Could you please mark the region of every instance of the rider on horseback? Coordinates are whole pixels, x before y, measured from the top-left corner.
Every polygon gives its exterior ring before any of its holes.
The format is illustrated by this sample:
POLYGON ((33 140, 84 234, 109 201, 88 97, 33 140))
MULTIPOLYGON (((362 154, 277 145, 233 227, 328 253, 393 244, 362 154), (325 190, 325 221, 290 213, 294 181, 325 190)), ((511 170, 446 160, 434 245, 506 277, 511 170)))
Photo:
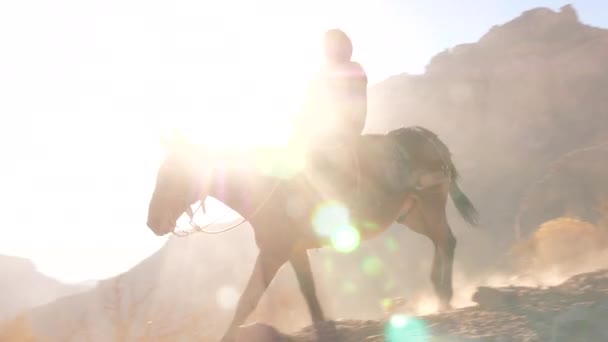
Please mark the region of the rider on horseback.
MULTIPOLYGON (((303 109, 296 118, 295 140, 306 143, 312 165, 331 178, 333 184, 352 189, 357 176, 353 169, 359 167, 357 153, 363 147, 360 143, 367 115, 367 76, 362 66, 352 60, 353 45, 349 37, 340 29, 333 29, 326 32, 324 38, 324 48, 325 62, 310 87, 303 109)), ((411 163, 407 154, 394 137, 386 137, 384 146, 375 156, 384 162, 378 162, 382 174, 372 176, 378 181, 377 185, 392 191, 402 191, 404 187, 411 187, 411 181, 407 176, 410 172, 411 163)))
POLYGON ((349 171, 349 165, 352 161, 353 150, 364 128, 367 112, 367 75, 360 64, 351 60, 353 48, 350 38, 342 31, 338 29, 333 29, 325 32, 323 44, 325 61, 310 86, 302 110, 296 118, 295 123, 295 136, 297 140, 305 143, 310 153, 312 164, 329 172, 340 179, 347 180, 349 171))
POLYGON ((307 140, 315 140, 323 145, 328 143, 333 145, 347 143, 360 136, 364 128, 367 112, 367 76, 360 64, 351 60, 353 48, 351 40, 342 30, 333 29, 326 32, 324 38, 324 47, 325 63, 321 68, 311 85, 304 104, 304 108, 296 118, 296 136, 303 137, 307 140))

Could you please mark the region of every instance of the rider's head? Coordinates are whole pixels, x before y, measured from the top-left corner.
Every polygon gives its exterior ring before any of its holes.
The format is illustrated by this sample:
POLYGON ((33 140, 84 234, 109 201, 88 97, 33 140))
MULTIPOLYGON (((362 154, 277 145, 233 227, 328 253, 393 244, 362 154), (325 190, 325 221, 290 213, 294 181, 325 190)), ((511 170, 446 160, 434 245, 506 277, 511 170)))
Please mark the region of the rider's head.
POLYGON ((324 51, 325 57, 328 62, 335 63, 347 62, 351 59, 353 50, 353 46, 351 41, 349 37, 342 30, 336 29, 331 29, 325 33, 324 38, 324 51))

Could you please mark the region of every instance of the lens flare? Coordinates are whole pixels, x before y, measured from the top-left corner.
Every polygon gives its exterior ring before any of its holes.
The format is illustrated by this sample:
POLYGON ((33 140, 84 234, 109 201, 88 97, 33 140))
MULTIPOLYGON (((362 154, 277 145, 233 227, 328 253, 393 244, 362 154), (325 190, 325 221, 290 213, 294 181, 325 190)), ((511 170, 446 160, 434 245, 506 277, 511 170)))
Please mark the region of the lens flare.
POLYGON ((344 226, 338 227, 334 229, 331 235, 331 242, 333 247, 339 252, 344 253, 348 253, 353 251, 357 249, 359 245, 361 240, 359 232, 353 226, 348 225, 344 226))
POLYGON ((387 342, 428 342, 430 338, 429 330, 426 324, 423 320, 400 314, 394 314, 385 327, 385 337, 387 342))
POLYGON ((377 257, 373 256, 369 257, 366 257, 363 262, 362 264, 362 268, 364 273, 369 276, 378 276, 382 274, 383 270, 383 264, 381 260, 377 257))
POLYGON ((353 294, 357 292, 357 287, 354 283, 350 281, 347 281, 343 283, 342 288, 343 291, 348 294, 353 294))
POLYGON ((391 309, 392 307, 392 300, 389 298, 385 298, 381 300, 380 304, 383 309, 383 310, 387 311, 391 309))
POLYGON ((389 279, 384 285, 384 291, 390 291, 396 288, 396 283, 394 279, 393 278, 389 278, 389 279))
POLYGON ((360 245, 361 239, 360 233, 351 223, 349 210, 343 205, 338 202, 328 202, 316 209, 312 219, 313 226, 315 231, 318 236, 329 239, 334 249, 342 253, 348 253, 354 251, 360 245))
POLYGON ((398 244, 395 238, 391 237, 388 237, 386 240, 386 247, 388 251, 392 252, 396 252, 398 249, 398 244))
POLYGON ((324 237, 330 237, 332 233, 337 227, 348 226, 350 222, 350 217, 348 209, 344 206, 337 202, 328 202, 317 208, 313 216, 313 226, 317 235, 324 237))
POLYGON ((378 230, 380 228, 378 224, 374 222, 372 222, 367 221, 365 222, 361 225, 363 229, 367 230, 372 231, 378 230))
POLYGON ((226 310, 231 310, 235 308, 239 298, 239 293, 234 287, 230 286, 224 286, 219 288, 216 294, 216 300, 221 309, 226 310))

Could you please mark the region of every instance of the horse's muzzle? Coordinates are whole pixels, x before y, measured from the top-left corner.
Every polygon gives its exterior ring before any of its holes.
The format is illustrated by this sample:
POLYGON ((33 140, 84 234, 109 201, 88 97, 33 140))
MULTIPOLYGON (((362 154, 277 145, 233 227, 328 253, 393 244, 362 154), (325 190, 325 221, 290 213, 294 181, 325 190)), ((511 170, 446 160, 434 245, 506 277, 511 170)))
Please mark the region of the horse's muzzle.
POLYGON ((158 236, 163 236, 173 231, 173 229, 174 225, 173 225, 167 220, 163 220, 156 218, 149 218, 147 221, 147 226, 158 236))

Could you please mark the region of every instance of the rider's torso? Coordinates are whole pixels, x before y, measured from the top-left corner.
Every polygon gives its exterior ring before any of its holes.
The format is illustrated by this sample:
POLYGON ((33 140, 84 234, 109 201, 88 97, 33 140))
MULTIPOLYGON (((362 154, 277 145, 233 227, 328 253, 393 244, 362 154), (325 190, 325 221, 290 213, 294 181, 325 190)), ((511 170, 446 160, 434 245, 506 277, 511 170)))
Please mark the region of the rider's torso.
POLYGON ((315 92, 315 106, 314 110, 315 124, 315 135, 329 140, 333 136, 351 132, 341 132, 345 129, 344 121, 349 118, 344 117, 345 113, 341 112, 341 108, 347 107, 347 104, 357 101, 355 97, 360 95, 352 92, 354 82, 361 82, 361 79, 365 77, 365 73, 358 63, 351 62, 343 64, 324 66, 319 72, 314 84, 315 92))

